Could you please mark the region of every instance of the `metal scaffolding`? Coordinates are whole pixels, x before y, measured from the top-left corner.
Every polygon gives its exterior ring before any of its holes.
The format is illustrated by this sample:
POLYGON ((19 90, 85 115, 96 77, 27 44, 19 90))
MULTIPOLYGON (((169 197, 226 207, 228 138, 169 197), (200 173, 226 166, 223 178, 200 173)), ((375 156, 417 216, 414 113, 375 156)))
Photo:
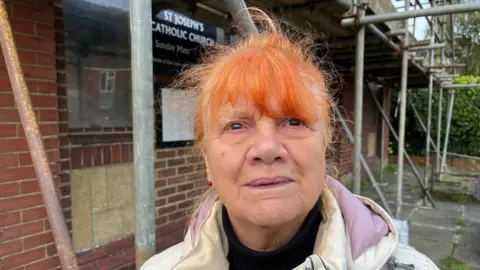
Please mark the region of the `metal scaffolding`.
MULTIPOLYGON (((350 142, 354 144, 353 192, 359 195, 362 166, 388 214, 393 214, 376 180, 362 155, 361 147, 362 141, 363 95, 364 87, 368 90, 383 117, 382 131, 385 123, 399 144, 396 204, 396 215, 400 213, 402 205, 403 170, 405 158, 412 169, 416 178, 424 192, 424 202, 428 201, 435 207, 428 185, 432 182, 430 152, 431 145, 436 157, 435 177, 439 179, 445 174, 446 156, 452 154, 447 152, 455 93, 456 89, 480 87, 478 84, 452 84, 451 79, 457 76, 456 69, 463 66, 455 62, 454 14, 480 10, 480 3, 462 4, 453 4, 452 0, 430 1, 432 8, 425 8, 416 0, 414 10, 409 10, 410 0, 405 0, 405 11, 373 15, 366 15, 367 4, 361 0, 353 0, 353 15, 341 20, 342 27, 357 26, 355 61, 355 123, 353 136, 346 124, 338 108, 333 108, 350 142), (367 30, 388 46, 395 53, 401 53, 400 126, 397 134, 384 110, 385 100, 382 105, 377 99, 364 76, 365 36, 367 30), (405 116, 407 103, 408 71, 409 64, 428 78, 428 110, 426 126, 422 122, 426 135, 425 175, 421 176, 405 149, 405 116), (428 21, 431 28, 431 36, 428 42, 410 43, 409 19, 423 16, 433 16, 428 21), (436 142, 431 138, 432 94, 436 87, 439 92, 438 116, 436 142), (442 108, 443 90, 449 89, 449 97, 446 118, 445 139, 441 148, 442 108), (385 33, 373 24, 403 20, 403 29, 398 29, 385 33), (427 66, 417 62, 422 58, 411 53, 428 51, 427 66), (441 50, 441 61, 437 64, 434 56, 435 50, 441 50), (447 33, 447 16, 451 23, 447 33), (451 74, 445 71, 451 68, 451 74), (401 37, 400 42, 394 42, 401 37)), ((155 230, 154 147, 153 132, 154 128, 153 89, 152 63, 151 0, 131 0, 130 21, 132 67, 134 156, 136 187, 136 267, 138 268, 155 253, 155 230)), ((63 269, 78 269, 65 221, 55 189, 45 150, 19 60, 6 10, 4 1, 0 1, 0 40, 15 99, 39 182, 48 218, 63 269)), ((246 7, 244 0, 226 0, 225 4, 231 15, 236 15, 246 7)), ((246 32, 255 32, 256 28, 249 15, 232 17, 238 19, 246 32)), ((382 132, 382 146, 385 145, 382 132)))
MULTIPOLYGON (((358 55, 363 55, 364 45, 365 25, 382 41, 396 52, 401 51, 402 56, 400 100, 400 112, 398 137, 391 125, 388 118, 374 94, 370 91, 375 102, 384 119, 398 143, 397 204, 396 214, 399 215, 402 205, 402 191, 404 174, 403 169, 404 155, 411 167, 424 192, 424 203, 428 200, 435 206, 429 191, 429 184, 432 185, 430 152, 431 146, 436 154, 436 164, 435 173, 438 180, 444 172, 454 100, 456 89, 476 87, 480 86, 475 84, 451 84, 451 79, 457 76, 456 69, 465 65, 455 63, 455 41, 453 29, 454 21, 454 14, 480 10, 480 3, 460 4, 455 4, 451 1, 430 1, 431 7, 426 9, 417 1, 412 5, 416 8, 412 11, 408 10, 411 5, 409 0, 405 0, 405 11, 365 16, 363 10, 365 4, 359 5, 356 0, 352 15, 343 19, 341 23, 343 27, 358 26, 356 45, 358 55), (426 127, 421 120, 420 122, 426 133, 425 173, 423 180, 405 150, 405 117, 407 100, 408 66, 409 62, 413 62, 415 66, 428 76, 428 103, 426 127), (407 20, 423 16, 433 16, 427 20, 430 25, 431 34, 430 41, 409 43, 410 33, 407 20), (433 92, 438 86, 440 99, 438 106, 437 141, 436 145, 431 137, 432 98, 433 92), (441 136, 442 101, 444 89, 449 89, 449 96, 443 152, 440 144, 441 136), (404 29, 396 29, 385 34, 371 24, 383 22, 404 20, 404 29), (419 60, 412 52, 428 51, 427 65, 421 65, 415 62, 419 60), (403 36, 402 44, 395 44, 388 38, 396 36, 403 36), (441 50, 441 62, 436 64, 435 53, 437 49, 441 50), (446 28, 447 24, 447 15, 450 15, 450 32, 448 37, 446 28), (446 61, 447 49, 448 42, 450 46, 450 61, 446 61), (451 69, 453 73, 447 73, 444 69, 451 69), (418 4, 421 9, 416 9, 418 4)), ((356 151, 361 148, 362 139, 361 128, 362 122, 356 119, 362 119, 363 95, 363 84, 357 82, 363 79, 364 61, 357 58, 355 66, 355 109, 354 172, 354 192, 359 194, 360 174, 355 169, 361 166, 361 151, 356 151)), ((410 102, 417 118, 421 119, 412 102, 410 102)))

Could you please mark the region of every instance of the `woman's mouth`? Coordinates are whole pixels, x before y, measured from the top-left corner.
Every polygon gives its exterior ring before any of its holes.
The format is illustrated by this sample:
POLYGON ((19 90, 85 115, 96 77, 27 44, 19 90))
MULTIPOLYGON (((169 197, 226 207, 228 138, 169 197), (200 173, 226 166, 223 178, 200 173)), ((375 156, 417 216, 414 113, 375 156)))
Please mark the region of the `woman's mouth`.
POLYGON ((247 184, 248 187, 257 188, 271 188, 278 187, 294 182, 291 179, 283 177, 275 177, 273 178, 260 178, 253 181, 247 184))

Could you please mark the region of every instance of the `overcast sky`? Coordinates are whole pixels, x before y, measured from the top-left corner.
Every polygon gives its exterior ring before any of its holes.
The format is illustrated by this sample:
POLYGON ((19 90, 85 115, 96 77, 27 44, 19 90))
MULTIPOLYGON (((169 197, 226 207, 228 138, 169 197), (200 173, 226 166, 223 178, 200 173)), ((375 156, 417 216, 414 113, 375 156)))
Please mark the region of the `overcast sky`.
MULTIPOLYGON (((424 17, 420 17, 415 19, 415 33, 414 33, 417 40, 424 40, 426 32, 429 27, 427 21, 424 17)), ((397 7, 397 11, 400 12, 404 11, 404 1, 391 0, 395 7, 397 7)), ((409 28, 412 33, 413 33, 413 28, 414 20, 413 18, 409 20, 409 28)), ((427 3, 422 3, 425 1, 421 1, 423 9, 424 8, 429 8, 431 4, 427 3)), ((413 10, 414 8, 415 7, 411 7, 408 9, 413 10)), ((416 8, 418 9, 421 7, 417 6, 416 8)))

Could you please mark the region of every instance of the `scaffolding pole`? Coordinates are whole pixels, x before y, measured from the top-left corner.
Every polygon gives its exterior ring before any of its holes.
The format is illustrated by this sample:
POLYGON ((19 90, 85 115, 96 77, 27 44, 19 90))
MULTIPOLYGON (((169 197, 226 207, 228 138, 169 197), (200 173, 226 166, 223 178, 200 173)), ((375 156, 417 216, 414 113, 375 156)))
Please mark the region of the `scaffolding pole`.
MULTIPOLYGON (((446 89, 449 89, 449 101, 447 111, 447 118, 446 131, 444 143, 443 152, 442 158, 440 166, 440 177, 443 170, 446 165, 446 156, 448 148, 448 142, 450 130, 451 120, 453 112, 453 108, 455 95, 455 88, 446 88, 451 85, 446 85, 442 86, 446 89)), ((454 26, 453 28, 454 20, 454 15, 450 13, 450 21, 451 19, 450 28, 450 36, 452 37, 451 41, 452 57, 452 65, 455 66, 456 61, 455 56, 455 49, 454 26)), ((455 68, 454 66, 452 69, 454 76, 456 73, 455 68)))
POLYGON ((135 212, 136 216, 135 248, 136 252, 136 268, 138 269, 151 257, 155 254, 156 248, 155 200, 154 138, 153 74, 152 41, 152 30, 151 26, 152 12, 151 0, 136 0, 130 2, 130 20, 132 87, 133 123, 133 141, 136 194, 135 212))
POLYGON ((480 84, 445 84, 441 86, 445 89, 456 89, 469 88, 473 88, 480 87, 480 84))
POLYGON ((0 1, 0 41, 8 73, 14 96, 15 102, 21 121, 36 174, 37 175, 43 201, 45 205, 48 221, 51 228, 55 244, 60 262, 63 269, 76 270, 78 266, 60 203, 54 183, 45 148, 32 104, 30 96, 21 66, 17 49, 14 40, 10 23, 8 17, 5 1, 0 1))
MULTIPOLYGON (((360 155, 361 164, 362 166, 366 172, 372 186, 373 186, 383 205, 385 210, 387 211, 389 215, 393 215, 392 214, 391 210, 382 192, 375 179, 375 178, 363 156, 364 155, 360 155)), ((333 107, 333 108, 338 119, 346 133, 348 139, 349 139, 350 143, 354 143, 354 139, 349 128, 348 127, 342 115, 336 106, 333 107)))
MULTIPOLYGON (((385 134, 386 134, 385 128, 385 124, 382 120, 381 127, 381 140, 380 167, 380 183, 384 183, 384 179, 385 159, 385 146, 388 145, 388 136, 386 140, 385 138, 385 134)), ((385 89, 383 89, 382 94, 382 106, 383 110, 386 110, 388 101, 388 97, 385 89)), ((387 155, 387 159, 388 161, 388 157, 387 155)))
POLYGON ((345 27, 350 27, 356 25, 362 25, 380 23, 391 21, 402 20, 407 20, 411 18, 429 16, 443 15, 447 14, 462 13, 480 10, 480 3, 469 3, 467 4, 458 4, 436 7, 426 9, 422 9, 409 11, 407 4, 404 12, 396 12, 373 15, 361 17, 354 17, 342 19, 341 25, 345 27))
MULTIPOLYGON (((413 162, 407 152, 408 151, 404 151, 403 154, 405 158, 410 166, 416 178, 422 189, 426 194, 433 207, 436 207, 433 199, 430 193, 426 188, 419 173, 418 172, 413 162)), ((398 144, 399 140, 399 137, 395 131, 394 127, 392 125, 389 120, 389 118, 382 108, 379 102, 375 96, 373 92, 368 86, 368 84, 366 84, 371 96, 375 103, 390 131, 397 142, 398 144)))
MULTIPOLYGON (((400 107, 399 132, 398 160, 397 183, 397 197, 396 204, 397 202, 396 216, 398 217, 400 213, 402 205, 403 172, 404 151, 405 131, 406 106, 407 92, 408 66, 408 50, 409 40, 408 17, 404 22, 405 34, 403 42, 402 60, 401 75, 401 91, 400 95, 401 101, 400 107)), ((408 12, 410 0, 405 0, 405 12, 408 12)))
MULTIPOLYGON (((354 106, 355 114, 354 135, 353 180, 353 190, 354 194, 360 195, 361 191, 361 157, 363 110, 363 93, 364 59, 365 31, 365 26, 360 26, 356 38, 356 48, 355 71, 355 108, 354 106)), ((363 6, 357 4, 357 11, 360 17, 365 16, 365 10, 363 6)))
POLYGON ((446 128, 446 132, 444 140, 443 154, 442 156, 440 172, 442 172, 446 165, 446 155, 448 146, 448 142, 451 124, 451 120, 453 112, 453 108, 455 95, 455 90, 451 89, 450 91, 449 89, 449 98, 447 111, 446 128))
MULTIPOLYGON (((432 72, 429 72, 429 76, 428 99, 427 111, 426 142, 425 163, 424 182, 427 189, 429 185, 430 155, 430 147, 431 117, 432 99, 433 89, 434 77, 432 72)), ((430 39, 431 46, 437 45, 435 44, 435 37, 433 33, 436 29, 436 24, 435 20, 432 20, 432 26, 431 31, 432 31, 430 39)), ((429 51, 429 65, 433 67, 435 60, 434 55, 434 51, 433 49, 429 51)), ((425 206, 427 202, 425 196, 424 195, 423 202, 425 206)), ((432 1, 432 6, 435 7, 435 1, 432 1)), ((440 44, 443 45, 441 48, 446 44, 440 44)))

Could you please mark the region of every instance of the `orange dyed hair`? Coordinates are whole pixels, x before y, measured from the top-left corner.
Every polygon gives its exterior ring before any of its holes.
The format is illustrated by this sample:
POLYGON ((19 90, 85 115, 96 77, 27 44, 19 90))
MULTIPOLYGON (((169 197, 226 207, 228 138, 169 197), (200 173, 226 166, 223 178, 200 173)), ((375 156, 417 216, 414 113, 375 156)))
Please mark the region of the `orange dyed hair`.
POLYGON ((330 144, 332 135, 332 117, 329 111, 333 103, 328 90, 329 74, 318 66, 323 63, 316 56, 312 36, 300 36, 298 31, 288 33, 281 29, 280 24, 272 19, 259 9, 248 9, 257 26, 258 32, 250 34, 235 44, 229 45, 217 45, 207 53, 200 64, 194 65, 182 72, 174 84, 175 88, 188 90, 196 92, 198 96, 194 118, 195 118, 194 132, 197 144, 203 144, 210 123, 219 121, 219 114, 222 107, 227 104, 234 104, 240 99, 250 102, 261 112, 272 118, 283 117, 295 117, 308 123, 323 122, 327 148, 330 144), (273 96, 277 106, 280 105, 280 109, 272 107, 271 100, 273 96))

